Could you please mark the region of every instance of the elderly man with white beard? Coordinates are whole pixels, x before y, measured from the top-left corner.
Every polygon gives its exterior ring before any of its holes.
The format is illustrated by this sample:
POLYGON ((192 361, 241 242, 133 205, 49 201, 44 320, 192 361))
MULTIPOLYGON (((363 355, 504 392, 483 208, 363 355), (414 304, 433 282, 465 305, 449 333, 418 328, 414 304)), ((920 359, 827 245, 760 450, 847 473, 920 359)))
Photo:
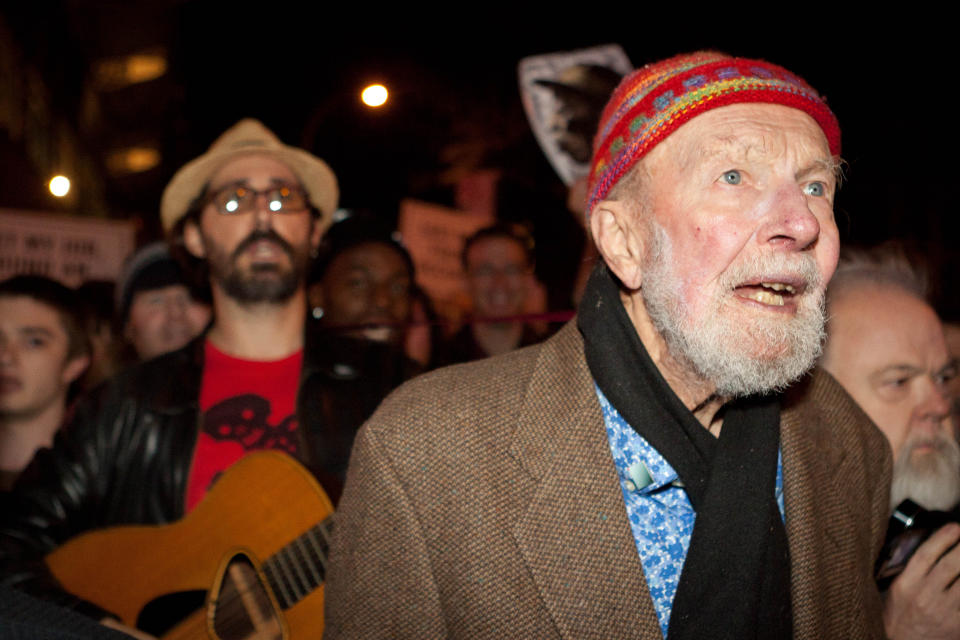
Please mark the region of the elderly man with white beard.
POLYGON ((648 65, 625 77, 602 114, 589 177, 588 224, 602 260, 585 289, 576 319, 543 344, 482 361, 440 370, 409 383, 385 402, 358 434, 338 515, 326 590, 326 633, 328 638, 879 638, 883 635, 880 598, 871 575, 888 516, 890 454, 883 438, 837 383, 822 371, 805 378, 823 344, 823 293, 836 265, 839 242, 833 212, 840 147, 839 124, 821 96, 793 73, 765 62, 700 51, 648 65))
MULTIPOLYGON (((829 337, 822 364, 840 382, 888 438, 894 457, 891 510, 906 498, 929 510, 951 511, 960 501, 960 451, 951 419, 947 385, 956 374, 956 364, 948 353, 940 320, 925 299, 927 283, 902 255, 890 247, 871 251, 851 251, 842 258, 828 294, 829 337)), ((925 541, 885 594, 883 620, 890 640, 960 637, 960 588, 953 583, 960 574, 960 546, 949 549, 960 540, 960 526, 949 524, 925 541)))

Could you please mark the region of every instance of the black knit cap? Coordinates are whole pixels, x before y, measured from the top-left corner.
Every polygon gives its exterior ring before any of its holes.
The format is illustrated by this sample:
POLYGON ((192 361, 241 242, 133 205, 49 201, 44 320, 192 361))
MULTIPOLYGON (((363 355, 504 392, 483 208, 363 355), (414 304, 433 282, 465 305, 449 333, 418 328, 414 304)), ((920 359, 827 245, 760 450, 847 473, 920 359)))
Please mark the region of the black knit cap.
POLYGON ((116 289, 116 313, 121 326, 126 322, 134 295, 141 291, 157 289, 179 284, 189 286, 180 266, 170 253, 165 243, 155 242, 140 249, 127 261, 116 289))

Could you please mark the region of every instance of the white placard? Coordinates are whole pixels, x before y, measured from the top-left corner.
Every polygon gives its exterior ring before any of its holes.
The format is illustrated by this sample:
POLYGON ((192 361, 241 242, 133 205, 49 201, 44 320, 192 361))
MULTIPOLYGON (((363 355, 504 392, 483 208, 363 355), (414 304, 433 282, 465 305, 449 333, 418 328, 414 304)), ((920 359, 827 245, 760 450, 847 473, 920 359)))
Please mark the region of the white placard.
POLYGON ((400 204, 399 230, 415 264, 417 284, 435 301, 453 301, 463 297, 465 290, 460 258, 464 240, 478 230, 493 223, 492 216, 465 212, 438 205, 407 199, 400 204))
POLYGON ((27 273, 47 276, 60 281, 69 286, 76 286, 89 279, 117 280, 125 259, 133 252, 135 245, 135 224, 130 221, 116 221, 38 212, 0 209, 0 279, 5 279, 13 275, 27 273))

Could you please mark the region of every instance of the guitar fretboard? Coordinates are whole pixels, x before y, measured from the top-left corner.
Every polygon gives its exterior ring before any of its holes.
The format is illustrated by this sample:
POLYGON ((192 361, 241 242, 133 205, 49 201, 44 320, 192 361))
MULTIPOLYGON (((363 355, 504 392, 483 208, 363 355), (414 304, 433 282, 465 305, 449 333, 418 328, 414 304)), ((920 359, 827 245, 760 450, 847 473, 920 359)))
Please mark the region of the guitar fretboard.
POLYGON ((263 563, 262 568, 271 589, 283 609, 288 609, 314 590, 324 583, 331 534, 333 529, 332 515, 316 525, 281 549, 263 563))

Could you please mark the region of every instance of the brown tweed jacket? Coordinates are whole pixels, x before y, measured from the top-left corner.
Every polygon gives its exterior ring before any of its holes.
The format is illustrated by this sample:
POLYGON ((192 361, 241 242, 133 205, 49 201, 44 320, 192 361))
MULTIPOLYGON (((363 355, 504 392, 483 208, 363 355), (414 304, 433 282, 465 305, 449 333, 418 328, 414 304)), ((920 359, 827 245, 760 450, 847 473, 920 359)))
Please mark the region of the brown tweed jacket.
MULTIPOLYGON (((502 357, 440 370, 409 382, 385 402, 358 434, 338 515, 326 589, 326 638, 660 638, 660 630, 630 529, 579 332, 573 321, 547 342, 502 357)), ((800 396, 785 402, 781 422, 787 532, 791 557, 795 638, 882 638, 880 601, 870 575, 885 530, 891 456, 885 439, 830 376, 819 372, 806 382, 800 396)))

